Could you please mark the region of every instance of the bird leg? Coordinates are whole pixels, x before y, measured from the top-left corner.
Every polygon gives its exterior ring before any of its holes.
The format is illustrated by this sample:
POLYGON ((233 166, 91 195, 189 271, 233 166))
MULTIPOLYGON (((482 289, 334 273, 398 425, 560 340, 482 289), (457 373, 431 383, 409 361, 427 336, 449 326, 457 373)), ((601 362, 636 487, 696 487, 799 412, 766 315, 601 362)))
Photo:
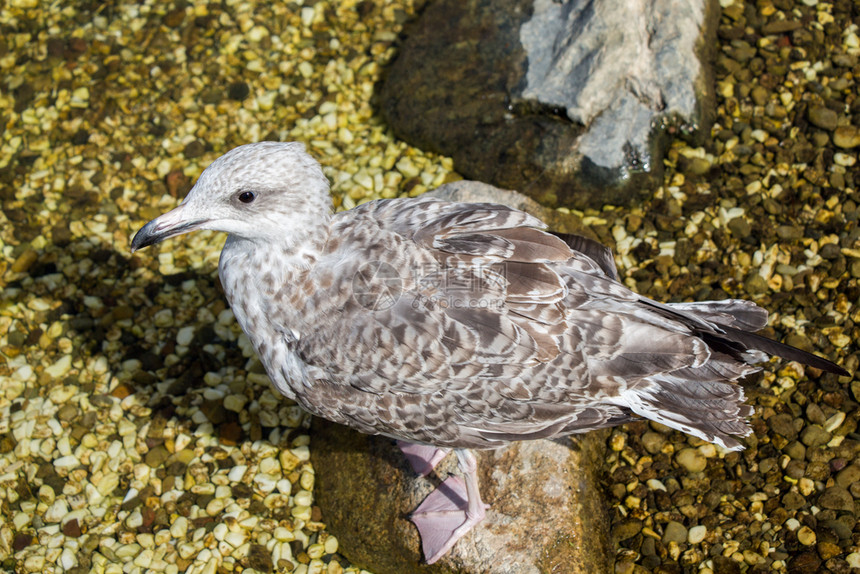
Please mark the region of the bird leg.
POLYGON ((477 461, 470 451, 463 449, 456 449, 459 468, 465 479, 455 476, 449 476, 435 491, 430 494, 412 514, 410 518, 417 526, 422 542, 422 549, 427 563, 432 564, 448 552, 454 544, 485 517, 485 510, 489 507, 481 501, 477 477, 477 461))
POLYGON ((397 445, 404 454, 415 472, 422 476, 427 476, 435 467, 451 450, 412 443, 398 440, 397 445))

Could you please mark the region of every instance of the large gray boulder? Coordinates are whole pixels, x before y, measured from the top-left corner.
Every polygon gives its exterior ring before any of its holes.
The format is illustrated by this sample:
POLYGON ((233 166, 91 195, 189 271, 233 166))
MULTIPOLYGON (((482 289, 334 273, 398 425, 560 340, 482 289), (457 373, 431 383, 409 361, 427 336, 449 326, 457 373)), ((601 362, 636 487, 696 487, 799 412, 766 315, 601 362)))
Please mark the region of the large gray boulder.
POLYGON ((713 0, 441 0, 432 3, 411 27, 382 88, 382 109, 397 135, 420 147, 453 156, 456 169, 466 177, 521 191, 545 205, 583 208, 628 202, 661 180, 663 154, 672 134, 695 137, 708 131, 707 111, 712 108, 713 90, 706 49, 713 43, 718 4, 713 0))

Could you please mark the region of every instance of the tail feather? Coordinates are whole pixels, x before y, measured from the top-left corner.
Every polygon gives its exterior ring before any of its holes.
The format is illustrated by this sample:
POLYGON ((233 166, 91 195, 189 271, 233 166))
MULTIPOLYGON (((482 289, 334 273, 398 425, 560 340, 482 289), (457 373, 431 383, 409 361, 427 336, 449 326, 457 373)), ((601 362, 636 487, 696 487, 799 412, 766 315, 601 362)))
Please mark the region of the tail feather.
POLYGON ((620 396, 618 404, 626 407, 635 414, 732 450, 740 450, 744 446, 735 438, 749 435, 751 430, 745 419, 753 413, 753 408, 744 403, 744 390, 736 381, 760 369, 754 365, 767 360, 767 356, 776 356, 806 364, 824 371, 842 375, 849 375, 843 368, 828 360, 808 352, 767 338, 755 333, 766 324, 767 312, 751 302, 735 300, 720 302, 665 304, 644 300, 645 304, 668 318, 682 322, 707 345, 710 355, 699 364, 645 377, 620 396))
POLYGON ((749 436, 751 429, 745 420, 752 412, 752 407, 743 403, 744 398, 743 389, 736 385, 730 385, 735 391, 732 397, 721 399, 709 399, 690 395, 684 396, 675 394, 662 387, 662 381, 656 380, 654 384, 645 389, 623 395, 624 403, 633 413, 669 427, 719 445, 728 450, 741 450, 743 446, 734 436, 749 436))
POLYGON ((720 326, 724 333, 711 335, 714 337, 742 345, 744 349, 756 350, 785 359, 802 363, 821 370, 843 376, 851 376, 846 370, 833 362, 808 352, 765 337, 761 335, 726 326, 720 326))
POLYGON ((751 301, 732 299, 727 300, 696 302, 674 303, 667 304, 671 309, 692 313, 717 325, 732 327, 746 331, 759 331, 767 325, 768 312, 751 301))
POLYGON ((843 376, 851 376, 846 370, 833 362, 808 352, 773 340, 753 332, 761 328, 766 324, 767 312, 753 303, 740 300, 728 300, 724 302, 682 303, 665 304, 642 298, 641 302, 675 320, 683 322, 690 328, 714 350, 731 356, 739 361, 747 363, 761 362, 766 359, 761 353, 803 363, 818 369, 843 376))

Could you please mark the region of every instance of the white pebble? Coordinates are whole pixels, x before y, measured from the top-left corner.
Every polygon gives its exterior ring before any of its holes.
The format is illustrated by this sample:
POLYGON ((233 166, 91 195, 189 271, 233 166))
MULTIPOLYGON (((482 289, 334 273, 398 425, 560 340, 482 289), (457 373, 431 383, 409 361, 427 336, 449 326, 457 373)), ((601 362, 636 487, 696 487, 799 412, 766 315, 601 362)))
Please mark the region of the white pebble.
POLYGON ((241 481, 245 474, 247 470, 247 465, 237 465, 230 470, 228 474, 228 480, 233 483, 241 481))
POLYGON ((237 412, 241 412, 248 400, 246 396, 238 394, 232 394, 225 397, 223 404, 225 409, 230 411, 237 412))
POLYGON ((54 378, 58 378, 67 374, 71 367, 72 361, 72 357, 69 355, 65 355, 45 369, 45 373, 54 378))
POLYGON ((153 318, 154 324, 158 327, 167 327, 173 325, 173 313, 171 309, 163 309, 156 312, 153 318))
POLYGON ((852 167, 856 162, 856 158, 852 155, 841 152, 834 153, 833 159, 835 164, 845 167, 852 167))
POLYGON ((180 539, 185 538, 188 528, 188 520, 183 516, 179 516, 170 527, 170 534, 176 539, 180 539))
POLYGON ((46 511, 42 519, 47 523, 59 523, 65 515, 69 512, 69 508, 65 499, 62 498, 55 501, 46 511))
POLYGON ((698 525, 691 528, 688 532, 688 542, 691 544, 697 544, 703 541, 707 533, 707 528, 703 525, 698 525))
POLYGON ((178 345, 187 346, 191 343, 194 337, 195 332, 195 328, 192 326, 187 326, 182 328, 177 332, 176 341, 178 345))
MULTIPOLYGON (((61 385, 51 390, 49 397, 52 402, 57 405, 64 403, 74 396, 78 389, 71 385, 61 385)), ((69 362, 71 362, 71 358, 69 356, 69 362)))
POLYGON ((279 541, 287 541, 287 542, 295 540, 295 537, 292 531, 282 526, 277 526, 274 530, 272 534, 275 539, 279 541))
POLYGON ((143 517, 139 511, 135 511, 129 515, 125 522, 125 524, 129 529, 133 530, 138 528, 142 525, 143 521, 143 517))
POLYGON ((290 450, 298 458, 300 462, 304 462, 308 461, 310 457, 309 450, 307 446, 301 446, 290 450))
POLYGON ((329 536, 325 541, 324 545, 325 553, 328 554, 335 554, 338 549, 338 542, 337 538, 333 536, 329 536))
POLYGON ((13 518, 13 525, 15 529, 19 531, 25 527, 29 523, 31 518, 29 513, 23 512, 17 512, 13 518))
POLYGON ((405 177, 408 178, 416 177, 421 172, 418 168, 414 163, 409 157, 403 157, 396 162, 395 166, 400 173, 405 177))
POLYGON ((68 472, 80 465, 80 461, 73 455, 68 455, 55 459, 53 464, 55 468, 58 472, 62 470, 68 472))
POLYGON ((292 485, 288 479, 282 479, 277 482, 276 487, 281 494, 288 495, 290 494, 292 489, 292 485))
POLYGON ((277 482, 275 478, 270 475, 266 474, 257 474, 254 478, 254 482, 259 490, 264 493, 267 494, 275 490, 277 482))
POLYGON ((238 532, 228 532, 225 536, 224 541, 232 546, 232 547, 237 548, 243 544, 244 544, 247 538, 245 532, 240 531, 238 532))
POLYGON ((305 490, 301 490, 294 496, 294 500, 297 505, 306 506, 311 506, 313 498, 311 493, 305 490))
POLYGON ((69 548, 65 548, 62 552, 58 561, 58 564, 62 567, 64 571, 68 571, 77 565, 77 560, 75 554, 69 548))
POLYGON ((273 457, 267 457, 260 461, 259 466, 259 471, 260 473, 273 475, 281 473, 281 467, 280 463, 277 458, 273 457))

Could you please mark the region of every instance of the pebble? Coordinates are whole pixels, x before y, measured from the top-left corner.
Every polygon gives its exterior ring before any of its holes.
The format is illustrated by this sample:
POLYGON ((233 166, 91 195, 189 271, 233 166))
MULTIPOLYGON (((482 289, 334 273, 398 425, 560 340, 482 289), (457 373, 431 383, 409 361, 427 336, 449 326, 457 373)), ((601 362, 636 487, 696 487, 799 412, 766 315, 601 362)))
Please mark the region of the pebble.
POLYGON ((812 105, 808 110, 808 117, 810 122, 816 126, 829 131, 835 130, 838 124, 838 116, 836 112, 820 105, 812 105))
POLYGON ((703 472, 707 466, 707 459, 698 449, 690 448, 686 448, 679 451, 675 457, 676 462, 685 469, 690 472, 703 472))
POLYGON ((707 534, 707 527, 703 525, 696 525, 689 529, 688 533, 687 542, 690 544, 698 544, 704 540, 707 534))
POLYGON ((809 546, 815 544, 817 539, 815 532, 807 526, 802 526, 797 532, 797 538, 800 543, 806 546, 809 546))
POLYGON ((852 149, 860 145, 860 129, 853 125, 837 127, 833 133, 833 143, 838 147, 845 149, 852 149))
POLYGON ((821 507, 836 510, 854 512, 854 500, 851 494, 846 489, 841 486, 836 485, 828 488, 822 493, 817 502, 821 507))
POLYGON ((688 536, 687 528, 682 524, 676 521, 669 521, 664 528, 664 533, 662 539, 664 543, 674 542, 678 543, 686 541, 688 536))

